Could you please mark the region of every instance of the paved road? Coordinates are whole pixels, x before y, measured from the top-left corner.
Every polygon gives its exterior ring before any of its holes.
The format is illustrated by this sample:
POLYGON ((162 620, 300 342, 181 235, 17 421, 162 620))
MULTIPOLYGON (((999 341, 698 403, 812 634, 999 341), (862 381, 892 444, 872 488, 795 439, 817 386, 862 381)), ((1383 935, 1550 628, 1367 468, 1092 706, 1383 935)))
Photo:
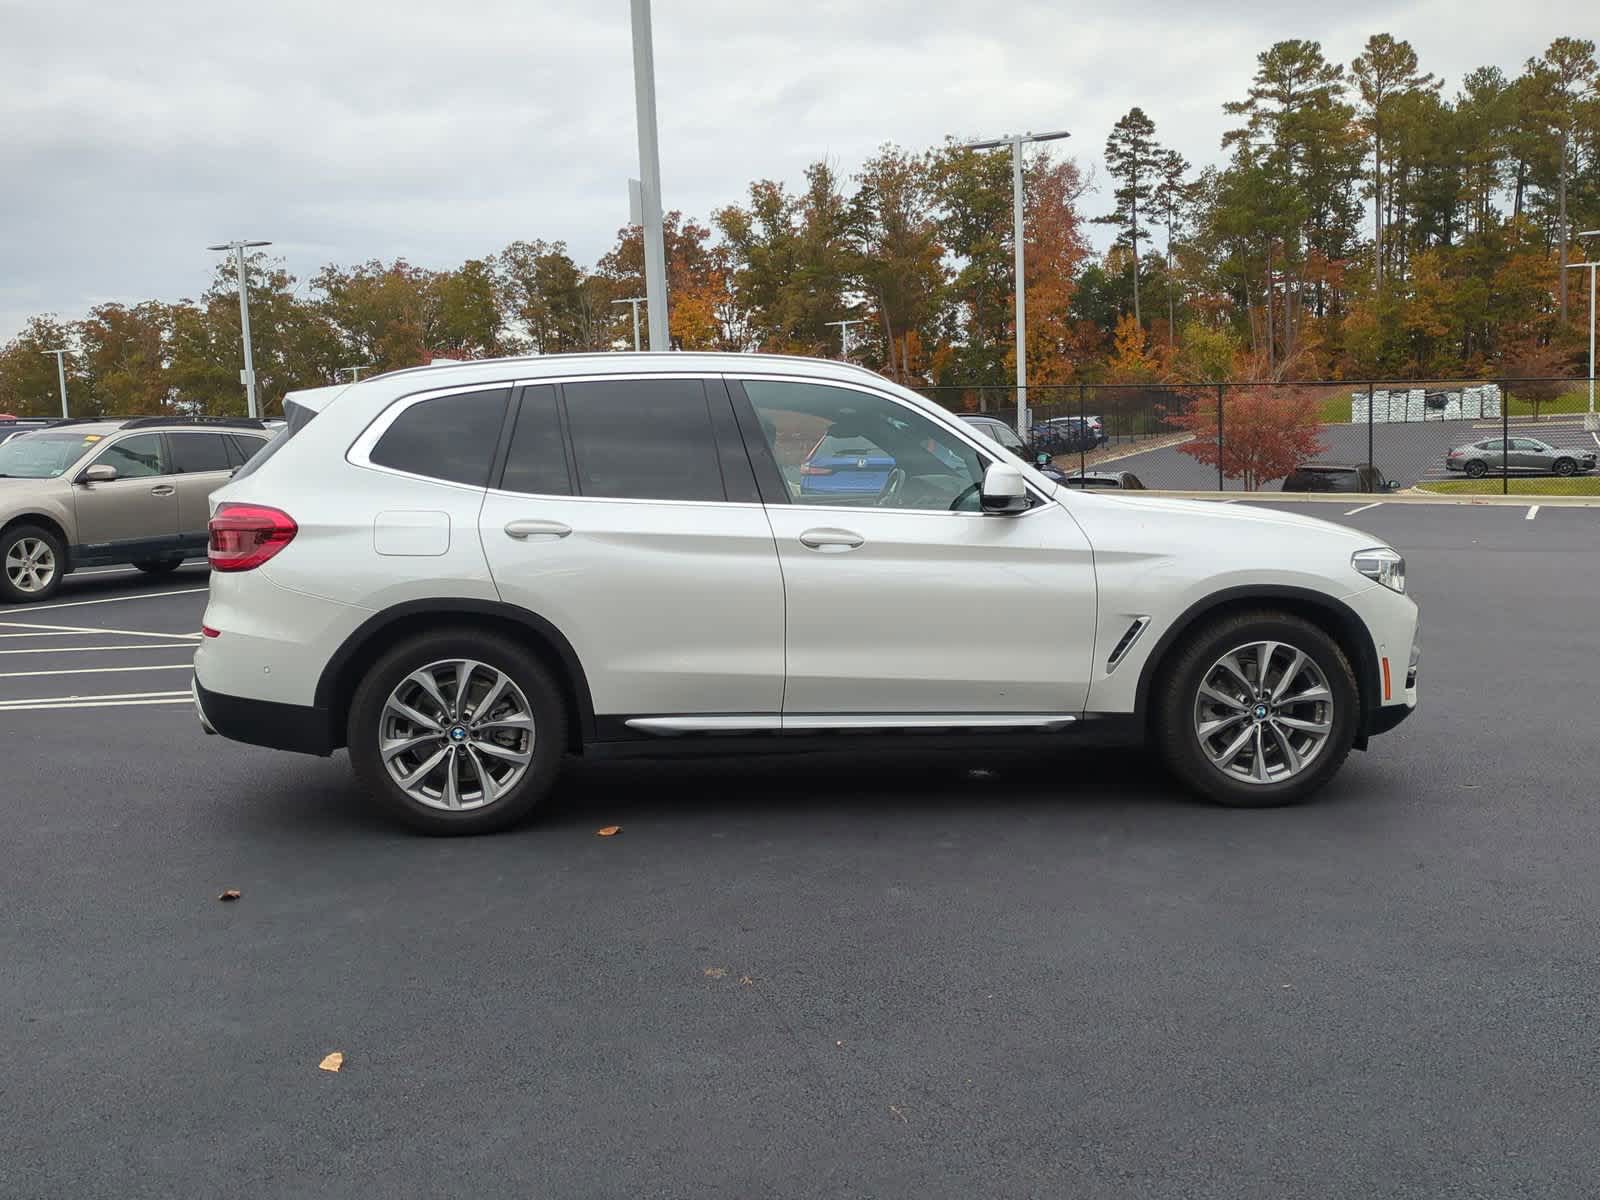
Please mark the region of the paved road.
MULTIPOLYGON (((1373 464, 1387 477, 1410 487, 1421 481, 1462 477, 1445 470, 1444 457, 1451 448, 1500 434, 1501 422, 1495 420, 1375 424, 1371 432, 1373 464)), ((1135 472, 1148 487, 1177 490, 1216 490, 1217 471, 1174 446, 1127 455, 1114 464, 1115 469, 1135 472)), ((1368 459, 1368 429, 1366 425, 1324 425, 1316 461, 1350 464, 1365 463, 1368 459)), ((1513 420, 1511 433, 1538 438, 1553 445, 1579 447, 1600 444, 1600 438, 1584 430, 1581 417, 1555 420, 1513 420)), ((1269 481, 1261 491, 1280 491, 1282 480, 1269 481)), ((1241 489, 1240 480, 1225 480, 1223 490, 1241 489)))
MULTIPOLYGON (((1045 758, 815 755, 761 764, 587 765, 570 772, 544 821, 503 837, 449 843, 413 838, 370 818, 342 762, 280 756, 202 737, 182 705, 2 712, 9 826, 0 846, 0 1194, 7 1197, 280 1196, 750 1196, 1481 1197, 1589 1195, 1600 1167, 1593 1129, 1600 853, 1593 676, 1599 656, 1600 512, 1385 506, 1345 518, 1404 547, 1425 608, 1424 709, 1350 765, 1320 802, 1298 810, 1236 814, 1187 801, 1139 754, 1078 748, 1045 758), (347 1056, 337 1076, 316 1066, 333 1049, 347 1056)), ((76 584, 65 600, 144 597, 0 619, 165 634, 194 632, 202 597, 112 577, 76 584)), ((160 673, 93 679, 79 693, 158 691, 174 684, 160 673)), ((22 656, 47 669, 98 663, 92 651, 22 656)), ((40 677, 7 679, 12 700, 62 693, 32 689, 40 677)))

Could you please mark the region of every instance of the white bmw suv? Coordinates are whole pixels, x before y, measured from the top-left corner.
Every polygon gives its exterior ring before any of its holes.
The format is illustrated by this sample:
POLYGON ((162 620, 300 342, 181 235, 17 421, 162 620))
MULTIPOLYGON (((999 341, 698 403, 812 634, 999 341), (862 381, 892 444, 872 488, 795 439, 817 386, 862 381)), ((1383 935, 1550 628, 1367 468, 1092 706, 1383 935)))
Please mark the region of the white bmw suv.
POLYGON ((1064 489, 939 407, 859 367, 771 355, 613 354, 501 360, 419 368, 289 397, 287 430, 212 496, 210 593, 193 686, 203 726, 240 741, 323 755, 346 746, 358 777, 394 816, 430 833, 488 832, 520 820, 550 792, 563 756, 643 741, 664 750, 719 745, 746 752, 842 737, 1057 739, 1116 724, 1137 726, 1189 787, 1227 805, 1275 805, 1306 798, 1371 736, 1395 727, 1416 705, 1417 618, 1400 554, 1351 529, 1279 512, 1064 489))

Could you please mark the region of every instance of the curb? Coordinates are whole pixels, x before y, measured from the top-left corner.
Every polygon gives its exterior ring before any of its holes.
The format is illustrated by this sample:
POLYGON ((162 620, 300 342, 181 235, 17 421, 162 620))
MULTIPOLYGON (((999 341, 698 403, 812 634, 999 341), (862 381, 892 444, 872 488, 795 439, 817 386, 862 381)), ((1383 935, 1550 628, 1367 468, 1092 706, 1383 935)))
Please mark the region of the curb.
POLYGON ((1189 499, 1242 502, 1276 502, 1359 505, 1363 502, 1370 504, 1433 505, 1475 505, 1523 507, 1600 507, 1600 496, 1435 494, 1411 492, 1375 493, 1300 493, 1189 491, 1147 489, 1143 491, 1116 491, 1117 495, 1132 498, 1144 495, 1189 499))

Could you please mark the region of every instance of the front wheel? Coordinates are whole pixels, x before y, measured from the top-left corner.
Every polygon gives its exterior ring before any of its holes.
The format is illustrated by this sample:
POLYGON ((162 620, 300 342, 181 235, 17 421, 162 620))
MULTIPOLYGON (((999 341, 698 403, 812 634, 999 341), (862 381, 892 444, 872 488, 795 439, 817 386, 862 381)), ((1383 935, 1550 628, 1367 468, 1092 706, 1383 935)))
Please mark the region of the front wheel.
POLYGON ((352 698, 347 727, 349 754, 357 776, 388 814, 422 832, 437 835, 477 834, 505 829, 523 819, 551 790, 566 743, 566 715, 559 687, 545 666, 522 646, 502 635, 465 630, 422 635, 395 647, 367 672, 352 698))
POLYGON ((1569 458, 1562 458, 1556 460, 1553 465, 1553 469, 1556 475, 1564 477, 1572 476, 1576 470, 1576 465, 1575 461, 1569 458))
POLYGON ((0 601, 12 603, 33 602, 47 599, 57 591, 66 568, 66 555, 61 541, 49 530, 34 525, 15 525, 0 534, 0 601))
POLYGON ((1156 736, 1169 767, 1191 788, 1214 801, 1234 807, 1266 807, 1302 802, 1330 779, 1343 762, 1356 735, 1360 706, 1355 677, 1345 654, 1326 632, 1300 617, 1263 610, 1214 621, 1185 644, 1165 676, 1156 715, 1156 736))

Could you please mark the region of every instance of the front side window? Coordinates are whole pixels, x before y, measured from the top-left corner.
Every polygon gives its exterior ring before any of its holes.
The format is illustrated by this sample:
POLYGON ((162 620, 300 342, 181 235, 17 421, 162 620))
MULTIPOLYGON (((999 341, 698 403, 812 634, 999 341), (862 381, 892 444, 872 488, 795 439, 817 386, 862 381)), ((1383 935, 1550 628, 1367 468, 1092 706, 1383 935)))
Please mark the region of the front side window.
POLYGON ((412 404, 403 410, 383 434, 368 456, 372 464, 426 477, 478 487, 486 487, 510 391, 499 389, 434 397, 412 404))
POLYGON ((152 477, 172 473, 164 451, 162 437, 158 432, 127 437, 109 446, 91 465, 109 465, 115 467, 119 479, 152 477))
POLYGON ((952 431, 911 408, 877 394, 828 385, 772 380, 745 380, 743 385, 794 504, 979 512, 985 458, 952 431))
POLYGON ((1534 439, 1520 438, 1513 440, 1514 448, 1519 451, 1544 452, 1549 452, 1551 448, 1546 444, 1534 439))
POLYGON ((661 500, 722 501, 727 499, 705 384, 697 378, 632 380, 622 379, 564 384, 563 394, 580 495, 588 497, 661 500))
POLYGON ((46 479, 59 477, 102 440, 101 435, 86 435, 81 433, 40 431, 19 434, 6 440, 0 447, 0 478, 46 479))
POLYGON ((216 433, 169 433, 174 470, 179 473, 224 472, 232 466, 227 450, 223 435, 216 433))

